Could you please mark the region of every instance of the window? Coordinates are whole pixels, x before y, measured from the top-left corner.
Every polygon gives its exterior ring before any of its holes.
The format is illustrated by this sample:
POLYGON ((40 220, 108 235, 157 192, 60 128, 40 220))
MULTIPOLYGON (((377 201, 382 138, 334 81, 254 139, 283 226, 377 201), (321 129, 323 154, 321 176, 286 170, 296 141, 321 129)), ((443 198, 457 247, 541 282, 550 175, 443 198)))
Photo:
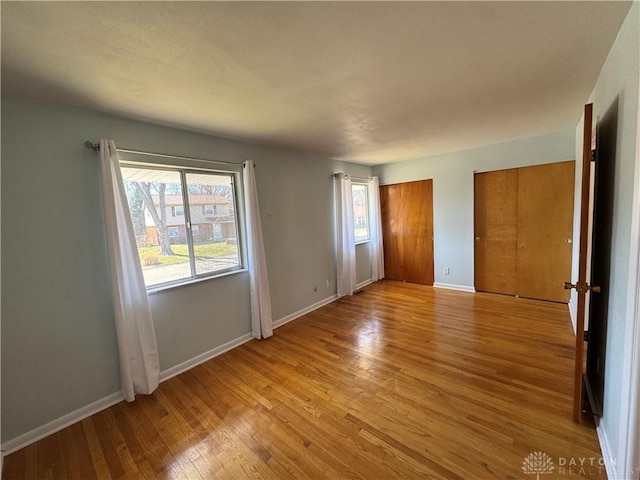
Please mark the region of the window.
POLYGON ((203 214, 206 215, 214 215, 214 206, 212 205, 204 205, 203 208, 203 214))
POLYGON ((367 184, 352 183, 354 225, 354 232, 355 242, 358 243, 364 242, 369 240, 369 232, 368 201, 367 184))
POLYGON ((184 207, 182 206, 172 206, 171 209, 172 215, 173 217, 180 216, 184 216, 184 207))
POLYGON ((157 168, 127 164, 121 167, 146 288, 184 283, 193 279, 212 276, 243 268, 238 239, 238 221, 236 216, 216 217, 207 216, 207 211, 212 211, 215 203, 223 203, 229 206, 229 211, 235 211, 236 194, 234 186, 234 174, 161 167, 157 168))

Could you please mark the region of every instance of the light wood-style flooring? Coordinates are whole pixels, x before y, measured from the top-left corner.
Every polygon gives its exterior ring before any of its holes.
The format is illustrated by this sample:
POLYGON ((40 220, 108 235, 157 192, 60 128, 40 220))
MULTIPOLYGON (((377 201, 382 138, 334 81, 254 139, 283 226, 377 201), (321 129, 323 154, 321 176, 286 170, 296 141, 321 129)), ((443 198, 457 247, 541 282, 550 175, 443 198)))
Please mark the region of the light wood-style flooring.
POLYGON ((487 294, 471 294, 383 280, 364 289, 364 293, 342 299, 279 328, 269 340, 252 341, 161 384, 152 396, 138 396, 136 402, 119 404, 6 457, 3 479, 92 479, 149 478, 210 479, 214 478, 355 479, 430 478, 456 480, 537 478, 523 470, 523 459, 534 451, 549 455, 555 469, 539 478, 606 478, 603 467, 597 465, 601 455, 593 425, 572 422, 572 375, 574 340, 566 305, 487 294), (569 471, 570 459, 596 459, 596 465, 569 471))

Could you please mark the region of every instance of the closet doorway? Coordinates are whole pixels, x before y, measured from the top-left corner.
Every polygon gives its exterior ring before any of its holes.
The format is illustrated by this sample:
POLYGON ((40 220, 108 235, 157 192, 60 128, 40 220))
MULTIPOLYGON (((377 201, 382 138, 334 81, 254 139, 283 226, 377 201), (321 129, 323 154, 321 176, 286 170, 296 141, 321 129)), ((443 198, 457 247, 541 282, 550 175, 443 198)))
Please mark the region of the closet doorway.
POLYGON ((574 161, 563 162, 475 174, 475 290, 564 303, 569 302, 570 292, 564 289, 564 283, 571 275, 573 217, 574 161))

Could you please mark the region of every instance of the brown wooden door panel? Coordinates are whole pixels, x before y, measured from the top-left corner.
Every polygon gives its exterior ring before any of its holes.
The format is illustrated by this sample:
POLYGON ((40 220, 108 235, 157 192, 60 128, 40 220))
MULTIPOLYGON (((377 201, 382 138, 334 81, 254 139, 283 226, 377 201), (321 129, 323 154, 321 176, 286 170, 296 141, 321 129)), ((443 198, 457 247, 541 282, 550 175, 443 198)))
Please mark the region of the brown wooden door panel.
POLYGON ((517 225, 518 173, 517 168, 477 174, 474 177, 475 195, 475 286, 478 291, 515 295, 517 294, 517 225))
POLYGON ((518 169, 518 211, 517 294, 523 297, 567 303, 571 293, 563 288, 564 283, 571 275, 571 262, 573 219, 574 161, 565 162, 527 167, 518 169))
POLYGON ((404 280, 404 272, 403 267, 404 263, 403 246, 402 238, 404 234, 402 216, 401 189, 399 184, 395 185, 380 186, 380 191, 381 213, 383 229, 383 245, 385 269, 385 278, 396 280, 404 280))
POLYGON ((402 184, 403 193, 402 200, 404 231, 404 249, 405 253, 404 266, 404 280, 413 283, 432 285, 434 280, 433 269, 433 243, 432 180, 416 181, 402 184))
MULTIPOLYGON (((578 284, 586 285, 587 275, 587 260, 589 228, 589 213, 591 173, 590 167, 592 143, 592 124, 593 104, 589 104, 584 107, 583 140, 581 192, 579 250, 578 263, 578 284)), ((584 368, 584 335, 586 296, 585 291, 577 290, 575 354, 574 373, 574 394, 573 417, 575 422, 579 422, 582 409, 583 378, 584 368)))
POLYGON ((421 181, 382 186, 380 188, 383 231, 383 239, 385 262, 385 278, 423 284, 432 285, 434 280, 433 269, 433 183, 431 179, 421 181))

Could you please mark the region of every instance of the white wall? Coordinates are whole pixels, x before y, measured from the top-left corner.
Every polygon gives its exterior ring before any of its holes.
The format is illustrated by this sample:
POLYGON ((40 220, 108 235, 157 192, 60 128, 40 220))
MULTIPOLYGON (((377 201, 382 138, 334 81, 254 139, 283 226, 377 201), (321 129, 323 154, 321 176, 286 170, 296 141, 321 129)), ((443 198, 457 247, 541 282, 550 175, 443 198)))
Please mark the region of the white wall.
MULTIPOLYGON (((192 132, 152 125, 91 111, 7 98, 2 98, 2 433, 4 442, 119 391, 119 369, 109 285, 101 203, 98 155, 82 147, 83 141, 110 138, 124 148, 241 163, 245 159, 255 160, 274 319, 278 320, 336 294, 333 215, 333 173, 340 171, 363 177, 371 176, 371 168, 284 150, 270 149, 192 132)), ((240 273, 154 294, 150 297, 163 371, 250 333, 250 317, 248 275, 240 273)))
MULTIPOLYGON (((629 424, 629 408, 630 372, 633 344, 630 338, 635 324, 635 296, 637 283, 638 247, 638 216, 640 209, 640 162, 638 156, 638 120, 640 71, 640 4, 636 2, 631 9, 605 62, 593 92, 587 103, 593 103, 593 118, 595 123, 617 102, 618 114, 616 148, 612 230, 611 271, 608 326, 605 365, 605 392, 602 418, 598 430, 604 454, 616 460, 608 463, 609 473, 615 462, 621 469, 615 474, 615 478, 630 478, 622 469, 626 457, 627 431, 629 424)), ((582 119, 577 127, 576 142, 576 153, 582 155, 582 119)), ((576 165, 576 188, 582 173, 581 166, 576 165)), ((574 268, 574 280, 577 280, 577 264, 574 268)), ((574 241, 574 249, 577 253, 578 243, 574 241)), ((638 479, 638 472, 632 477, 638 479)))
POLYGON ((356 285, 360 285, 371 281, 372 275, 371 254, 370 256, 371 246, 370 242, 367 242, 356 245, 356 285))
POLYGON ((383 165, 374 168, 374 174, 379 175, 381 184, 389 184, 433 178, 435 280, 436 284, 446 284, 468 289, 474 288, 474 172, 483 172, 539 164, 550 163, 574 159, 575 131, 564 131, 541 136, 523 139, 404 162, 383 165), (443 267, 450 267, 450 276, 443 275, 443 267))

